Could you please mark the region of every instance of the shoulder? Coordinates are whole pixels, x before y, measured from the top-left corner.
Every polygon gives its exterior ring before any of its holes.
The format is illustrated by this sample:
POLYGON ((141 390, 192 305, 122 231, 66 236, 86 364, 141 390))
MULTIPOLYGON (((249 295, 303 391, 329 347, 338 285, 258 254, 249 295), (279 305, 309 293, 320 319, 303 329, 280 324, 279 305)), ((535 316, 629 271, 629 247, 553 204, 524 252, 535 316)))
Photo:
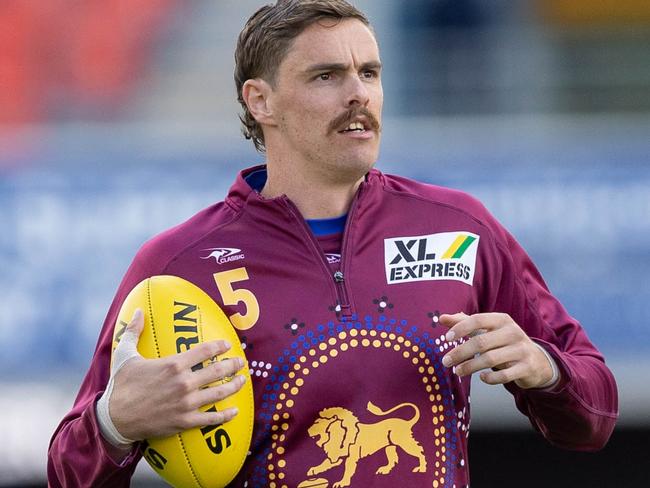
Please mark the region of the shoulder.
POLYGON ((192 246, 237 218, 238 212, 233 207, 222 201, 200 211, 187 220, 156 235, 142 245, 135 257, 134 264, 146 268, 145 274, 160 274, 186 249, 192 246))
POLYGON ((441 215, 447 215, 457 218, 472 220, 479 224, 494 230, 501 227, 486 207, 475 197, 463 191, 422 182, 401 176, 381 173, 380 178, 382 182, 384 192, 399 198, 413 201, 415 204, 441 215))

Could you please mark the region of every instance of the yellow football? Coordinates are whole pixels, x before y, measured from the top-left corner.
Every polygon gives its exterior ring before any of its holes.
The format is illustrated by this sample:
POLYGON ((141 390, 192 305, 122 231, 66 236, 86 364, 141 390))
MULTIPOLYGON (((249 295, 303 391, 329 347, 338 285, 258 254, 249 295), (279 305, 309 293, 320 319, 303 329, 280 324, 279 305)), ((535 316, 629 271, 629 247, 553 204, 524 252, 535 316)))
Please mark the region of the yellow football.
POLYGON ((113 340, 113 350, 137 307, 143 311, 145 324, 138 346, 139 353, 146 358, 159 358, 183 352, 204 341, 223 339, 231 343, 232 347, 225 355, 216 360, 238 356, 244 359, 245 365, 241 373, 247 377, 244 386, 235 394, 214 404, 201 407, 201 411, 220 410, 236 406, 239 410, 238 415, 225 424, 191 429, 169 437, 150 439, 144 442, 144 457, 156 472, 170 484, 177 487, 222 488, 232 481, 242 467, 250 447, 254 418, 253 390, 245 355, 235 330, 222 310, 203 290, 186 280, 174 276, 160 275, 143 280, 129 294, 122 305, 115 328, 113 340))

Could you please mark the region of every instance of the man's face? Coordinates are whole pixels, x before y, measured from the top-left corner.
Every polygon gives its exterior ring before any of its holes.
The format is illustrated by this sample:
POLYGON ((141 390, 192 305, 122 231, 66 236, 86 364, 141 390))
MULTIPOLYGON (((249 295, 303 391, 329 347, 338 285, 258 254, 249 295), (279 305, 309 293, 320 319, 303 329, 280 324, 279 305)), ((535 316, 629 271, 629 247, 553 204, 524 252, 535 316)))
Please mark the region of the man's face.
POLYGON ((373 34, 363 23, 355 19, 347 19, 337 23, 330 19, 311 25, 296 38, 279 68, 269 102, 272 108, 276 124, 267 140, 267 149, 270 157, 290 158, 302 168, 320 177, 343 181, 361 177, 372 167, 378 157, 383 93, 380 77, 381 66, 378 47, 373 34))

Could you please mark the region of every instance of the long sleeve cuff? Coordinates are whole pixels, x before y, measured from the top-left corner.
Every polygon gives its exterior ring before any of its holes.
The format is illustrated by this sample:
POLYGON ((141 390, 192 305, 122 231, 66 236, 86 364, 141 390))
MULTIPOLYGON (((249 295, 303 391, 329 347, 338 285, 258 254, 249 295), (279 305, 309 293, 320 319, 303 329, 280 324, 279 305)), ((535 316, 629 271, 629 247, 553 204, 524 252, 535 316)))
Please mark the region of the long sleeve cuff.
POLYGON ((542 390, 551 390, 559 383, 560 377, 560 372, 557 364, 553 357, 548 353, 544 347, 537 343, 538 342, 532 341, 544 354, 549 362, 552 369, 552 377, 550 380, 535 389, 542 390))

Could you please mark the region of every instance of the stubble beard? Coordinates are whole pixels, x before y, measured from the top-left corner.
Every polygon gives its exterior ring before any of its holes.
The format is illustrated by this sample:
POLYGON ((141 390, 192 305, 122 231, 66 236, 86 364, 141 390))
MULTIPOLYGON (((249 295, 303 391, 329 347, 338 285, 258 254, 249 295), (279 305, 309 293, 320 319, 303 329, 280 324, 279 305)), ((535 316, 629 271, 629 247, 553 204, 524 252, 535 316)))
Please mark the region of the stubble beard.
POLYGON ((347 185, 355 183, 366 175, 374 166, 376 162, 378 154, 378 148, 371 154, 365 154, 368 149, 355 148, 348 151, 333 144, 325 149, 331 149, 316 155, 318 159, 313 163, 319 174, 319 177, 332 183, 338 185, 347 185), (332 150, 333 147, 337 150, 328 156, 324 155, 332 150), (364 152, 359 153, 360 149, 364 152))
MULTIPOLYGON (((378 119, 372 116, 371 121, 377 140, 367 141, 340 141, 338 132, 332 129, 333 123, 324 128, 324 137, 314 145, 308 145, 306 151, 303 144, 303 150, 296 154, 309 168, 291 165, 295 170, 306 175, 311 172, 310 180, 325 184, 344 185, 354 184, 366 175, 374 166, 378 158, 381 129, 378 119), (373 145, 373 148, 363 147, 373 145)), ((287 137, 290 133, 284 120, 282 119, 280 129, 287 137)), ((346 117, 340 116, 335 120, 341 121, 348 117, 353 117, 356 110, 346 112, 346 117)), ((284 153, 282 159, 291 158, 290 153, 284 153)), ((295 145, 293 149, 299 149, 295 145)), ((295 140, 296 136, 290 138, 295 140)))

